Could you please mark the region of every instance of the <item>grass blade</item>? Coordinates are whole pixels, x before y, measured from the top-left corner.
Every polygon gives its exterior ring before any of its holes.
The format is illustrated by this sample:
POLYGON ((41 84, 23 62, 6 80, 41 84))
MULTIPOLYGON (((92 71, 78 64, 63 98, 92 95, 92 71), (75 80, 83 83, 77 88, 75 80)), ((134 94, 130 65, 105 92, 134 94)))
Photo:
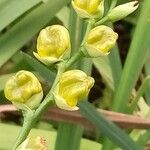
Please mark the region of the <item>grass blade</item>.
POLYGON ((55 150, 61 150, 59 149, 70 150, 79 150, 80 145, 80 141, 82 137, 83 129, 83 127, 79 125, 77 125, 66 123, 60 123, 59 126, 57 137, 55 150))
POLYGON ((95 108, 86 101, 82 102, 80 102, 79 105, 81 112, 87 119, 97 126, 98 129, 113 142, 119 146, 121 148, 125 150, 142 150, 142 148, 133 141, 132 140, 132 139, 119 128, 114 124, 111 122, 107 120, 101 115, 96 112, 95 108))
POLYGON ((34 0, 30 1, 24 0, 19 1, 17 0, 2 0, 0 3, 0 14, 2 22, 1 20, 0 25, 0 32, 3 29, 13 21, 27 11, 33 7, 43 1, 41 0, 34 0))
POLYGON ((71 1, 69 0, 60 0, 62 1, 56 0, 48 0, 48 1, 44 3, 32 11, 31 13, 27 14, 24 18, 20 19, 18 23, 14 26, 0 38, 0 57, 1 55, 0 63, 0 67, 9 59, 10 59, 13 54, 14 54, 28 41, 42 28, 49 22, 60 9, 68 3, 71 1))
POLYGON ((118 87, 115 94, 114 99, 113 109, 117 111, 125 111, 125 110, 127 106, 127 102, 129 98, 133 88, 137 80, 142 68, 147 54, 149 50, 150 36, 150 30, 149 26, 150 22, 149 16, 150 10, 150 2, 149 0, 145 0, 143 3, 143 7, 142 10, 134 35, 133 40, 131 44, 129 52, 127 57, 123 71, 118 87))
POLYGON ((94 57, 93 62, 96 68, 99 72, 108 86, 113 90, 114 90, 114 82, 112 74, 111 66, 110 65, 109 59, 106 55, 106 57, 95 58, 94 57))
POLYGON ((19 56, 23 58, 21 59, 23 59, 36 71, 49 81, 53 81, 55 77, 55 72, 53 72, 49 69, 43 64, 38 61, 38 60, 27 54, 23 52, 19 52, 18 55, 19 56))

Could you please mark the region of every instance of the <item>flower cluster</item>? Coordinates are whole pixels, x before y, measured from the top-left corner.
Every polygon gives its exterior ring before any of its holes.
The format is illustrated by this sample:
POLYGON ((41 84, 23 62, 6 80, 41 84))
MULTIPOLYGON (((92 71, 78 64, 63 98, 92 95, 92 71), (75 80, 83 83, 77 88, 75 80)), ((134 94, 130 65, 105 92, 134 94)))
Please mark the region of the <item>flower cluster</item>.
MULTIPOLYGON (((57 64, 61 62, 66 62, 70 57, 71 51, 70 36, 68 30, 64 26, 60 25, 53 25, 45 28, 41 30, 37 39, 37 52, 33 52, 34 56, 40 61, 46 65, 50 65, 57 64)), ((86 75, 83 71, 79 70, 71 70, 65 72, 61 75, 57 85, 54 89, 53 93, 56 104, 59 108, 67 110, 76 110, 78 109, 77 105, 78 101, 82 99, 87 96, 94 83, 94 79, 86 75)), ((19 71, 16 75, 11 77, 7 82, 4 90, 6 98, 9 100, 19 108, 26 107, 31 109, 35 109, 40 103, 42 99, 43 95, 43 91, 41 85, 38 80, 33 73, 23 70, 24 71, 19 71)), ((87 57, 98 57, 108 55, 111 50, 115 44, 118 37, 118 34, 114 32, 111 28, 105 25, 98 25, 92 29, 88 32, 82 45, 80 51, 87 57)), ((83 18, 94 20, 96 21, 103 17, 104 13, 104 0, 72 0, 72 5, 74 9, 79 16, 83 18)), ((117 21, 125 17, 137 9, 138 5, 138 1, 134 1, 116 7, 109 11, 107 15, 107 19, 112 22, 117 21)))

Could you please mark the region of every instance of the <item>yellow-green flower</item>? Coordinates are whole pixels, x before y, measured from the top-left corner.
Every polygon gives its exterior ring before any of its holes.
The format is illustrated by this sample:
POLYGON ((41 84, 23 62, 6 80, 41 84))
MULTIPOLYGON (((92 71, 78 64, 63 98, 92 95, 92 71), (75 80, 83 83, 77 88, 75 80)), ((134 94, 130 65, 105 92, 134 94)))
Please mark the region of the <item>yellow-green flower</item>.
POLYGON ((33 109, 37 107, 40 103, 42 99, 43 95, 43 91, 40 83, 34 74, 28 71, 23 70, 18 72, 14 75, 15 76, 10 77, 6 83, 4 90, 5 96, 6 98, 19 108, 21 109, 25 107, 23 106, 26 106, 31 109, 33 109))
POLYGON ((72 0, 72 5, 74 9, 80 17, 85 18, 101 18, 103 16, 104 10, 104 0, 72 0))
POLYGON ((29 137, 21 144, 20 145, 16 150, 47 150, 46 139, 42 137, 38 136, 34 137, 29 137))
POLYGON ((109 54, 110 50, 115 44, 118 37, 118 34, 114 32, 111 28, 103 25, 99 26, 98 26, 92 29, 89 33, 87 37, 85 45, 85 49, 83 50, 84 54, 90 57, 97 57, 107 55, 109 54))
POLYGON ((39 60, 45 64, 48 65, 52 64, 67 58, 70 56, 70 38, 68 30, 63 26, 59 25, 51 25, 53 26, 49 26, 44 29, 42 29, 38 37, 37 42, 37 53, 33 52, 34 56, 39 60))
POLYGON ((86 75, 83 71, 79 70, 71 70, 62 74, 62 75, 54 93, 55 101, 57 106, 62 109, 73 111, 78 109, 78 107, 76 106, 79 100, 83 99, 84 97, 88 96, 88 94, 94 83, 94 79, 91 77, 86 75))
POLYGON ((126 3, 118 6, 114 8, 110 11, 108 15, 108 19, 113 22, 120 20, 124 18, 136 10, 138 7, 139 6, 138 1, 131 1, 133 2, 126 3))

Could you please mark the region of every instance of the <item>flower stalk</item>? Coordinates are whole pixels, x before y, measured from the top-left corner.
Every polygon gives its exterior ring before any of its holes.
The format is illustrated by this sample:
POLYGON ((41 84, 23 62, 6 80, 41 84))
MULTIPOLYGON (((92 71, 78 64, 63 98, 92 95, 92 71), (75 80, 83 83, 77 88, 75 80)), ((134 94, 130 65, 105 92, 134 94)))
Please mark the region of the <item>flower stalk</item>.
POLYGON ((64 71, 68 69, 78 58, 82 56, 82 52, 80 51, 78 51, 78 53, 70 58, 68 62, 65 61, 60 63, 58 66, 58 69, 57 74, 50 91, 49 92, 43 101, 40 105, 36 110, 36 111, 31 114, 32 113, 27 113, 24 118, 24 121, 23 126, 14 146, 12 150, 14 150, 25 140, 29 133, 31 129, 35 123, 39 118, 41 115, 48 107, 53 105, 54 104, 53 97, 53 92, 58 82, 60 77, 64 71))

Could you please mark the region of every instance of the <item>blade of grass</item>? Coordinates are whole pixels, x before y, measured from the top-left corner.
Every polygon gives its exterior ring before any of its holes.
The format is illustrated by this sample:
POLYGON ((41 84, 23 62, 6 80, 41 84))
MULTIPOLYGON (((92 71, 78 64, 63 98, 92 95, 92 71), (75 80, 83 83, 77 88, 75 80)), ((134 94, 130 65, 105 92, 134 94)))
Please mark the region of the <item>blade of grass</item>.
MULTIPOLYGON (((145 70, 145 74, 146 76, 150 75, 150 66, 149 68, 150 64, 150 51, 146 61, 144 68, 145 70)), ((146 100, 150 106, 150 91, 149 93, 150 89, 150 84, 149 87, 148 86, 146 92, 145 96, 146 100)))
POLYGON ((84 128, 79 125, 76 125, 62 122, 62 123, 59 124, 59 126, 56 142, 55 150, 61 150, 59 149, 70 150, 79 150, 80 145, 80 141, 82 137, 83 129, 84 128))
POLYGON ((107 56, 105 57, 95 58, 93 59, 93 63, 96 68, 99 72, 106 83, 113 91, 114 89, 114 83, 112 73, 111 67, 109 62, 109 58, 107 56))
POLYGON ((0 14, 2 22, 1 20, 0 25, 0 32, 3 29, 13 21, 27 11, 34 6, 38 4, 44 0, 34 0, 30 1, 24 0, 19 1, 17 0, 4 0, 6 1, 1 1, 0 4, 0 14))
POLYGON ((138 138, 137 143, 139 143, 144 146, 145 144, 149 142, 150 138, 150 129, 148 130, 138 138))
POLYGON ((0 91, 2 91, 4 89, 6 81, 14 74, 12 72, 11 74, 7 74, 3 75, 0 76, 0 91))
POLYGON ((119 51, 117 45, 112 49, 112 51, 108 57, 109 57, 109 63, 111 68, 114 86, 116 88, 118 86, 119 82, 122 72, 122 67, 121 60, 119 55, 119 51))
POLYGON ((125 64, 121 78, 117 89, 115 93, 114 99, 113 110, 118 111, 125 111, 127 107, 128 100, 132 91, 132 89, 134 86, 137 80, 142 68, 148 51, 149 51, 150 35, 150 34, 148 34, 150 31, 149 25, 150 23, 149 15, 150 11, 150 2, 149 0, 145 0, 143 3, 143 5, 141 13, 134 35, 130 48, 125 64))
POLYGON ((64 7, 58 12, 56 16, 62 21, 64 26, 67 28, 68 28, 69 24, 68 25, 69 15, 69 9, 66 5, 66 7, 64 7), (64 18, 64 16, 65 16, 65 17, 64 18))
POLYGON ((113 142, 119 146, 121 148, 127 150, 142 150, 141 146, 137 144, 133 141, 132 140, 125 132, 116 126, 116 125, 109 121, 104 118, 101 114, 97 113, 97 112, 93 106, 91 105, 86 101, 82 102, 80 102, 79 105, 81 113, 90 121, 97 126, 98 129, 113 142))
POLYGON ((38 61, 38 60, 27 54, 23 52, 19 52, 18 55, 19 57, 23 57, 21 58, 23 59, 36 71, 49 81, 53 81, 55 77, 55 72, 52 71, 43 64, 38 61))
POLYGON ((62 1, 56 0, 49 0, 44 3, 25 16, 25 17, 20 19, 18 23, 14 26, 0 38, 0 57, 1 55, 0 63, 0 67, 9 59, 10 59, 13 54, 14 54, 28 41, 43 27, 48 23, 61 8, 70 2, 70 0, 60 0, 62 1))

